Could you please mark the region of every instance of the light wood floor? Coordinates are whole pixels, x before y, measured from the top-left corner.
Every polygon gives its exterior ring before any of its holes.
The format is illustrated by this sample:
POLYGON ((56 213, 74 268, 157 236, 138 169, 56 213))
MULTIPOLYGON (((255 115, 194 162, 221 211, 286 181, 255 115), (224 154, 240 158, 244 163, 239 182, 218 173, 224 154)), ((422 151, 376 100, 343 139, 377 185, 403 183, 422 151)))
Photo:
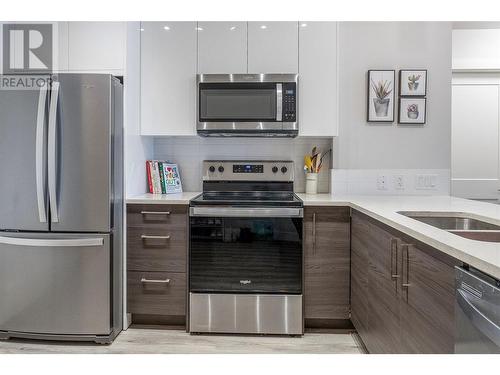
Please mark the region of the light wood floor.
POLYGON ((130 328, 129 330, 122 332, 112 345, 106 346, 83 343, 44 342, 24 340, 14 340, 0 341, 0 354, 31 353, 79 353, 86 354, 111 353, 134 354, 177 354, 194 353, 223 354, 227 353, 240 354, 253 353, 257 354, 266 353, 282 354, 289 353, 304 353, 317 354, 321 353, 338 354, 358 354, 363 352, 350 333, 307 333, 302 337, 241 336, 237 335, 192 335, 180 330, 130 328))

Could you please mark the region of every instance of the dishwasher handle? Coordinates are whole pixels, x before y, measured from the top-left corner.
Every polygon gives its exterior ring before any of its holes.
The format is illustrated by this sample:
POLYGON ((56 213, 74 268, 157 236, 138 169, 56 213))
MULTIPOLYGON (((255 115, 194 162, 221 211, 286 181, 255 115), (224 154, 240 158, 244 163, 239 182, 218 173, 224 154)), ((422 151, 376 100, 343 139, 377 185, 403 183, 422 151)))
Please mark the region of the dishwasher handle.
POLYGON ((498 346, 500 347, 500 326, 499 326, 480 311, 472 302, 471 297, 468 296, 468 293, 460 289, 457 289, 456 298, 457 298, 457 302, 460 308, 467 317, 472 324, 482 333, 498 346))

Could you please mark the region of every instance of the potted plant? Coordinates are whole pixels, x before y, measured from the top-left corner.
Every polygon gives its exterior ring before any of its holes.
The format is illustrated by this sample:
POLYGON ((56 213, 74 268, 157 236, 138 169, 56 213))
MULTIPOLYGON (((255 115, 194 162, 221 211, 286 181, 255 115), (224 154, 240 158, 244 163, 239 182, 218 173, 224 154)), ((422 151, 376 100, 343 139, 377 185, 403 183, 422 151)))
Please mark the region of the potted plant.
POLYGON ((407 107, 407 115, 409 119, 417 119, 419 115, 418 105, 416 104, 412 104, 407 107))
POLYGON ((419 84, 418 80, 420 79, 421 75, 416 75, 414 74, 408 77, 408 86, 410 91, 414 91, 418 89, 419 84))
POLYGON ((373 98, 374 107, 375 109, 375 113, 377 117, 384 117, 388 115, 388 111, 390 100, 388 97, 392 91, 390 88, 392 82, 386 81, 380 81, 376 83, 372 80, 371 82, 372 88, 375 94, 376 98, 373 98))

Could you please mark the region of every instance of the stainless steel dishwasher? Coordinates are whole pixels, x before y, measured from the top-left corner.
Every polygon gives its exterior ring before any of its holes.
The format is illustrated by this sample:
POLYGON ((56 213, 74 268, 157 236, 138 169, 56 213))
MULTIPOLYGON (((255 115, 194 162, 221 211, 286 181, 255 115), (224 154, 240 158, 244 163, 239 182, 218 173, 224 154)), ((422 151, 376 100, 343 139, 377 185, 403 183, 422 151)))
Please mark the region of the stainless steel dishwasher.
POLYGON ((482 353, 487 354, 500 353, 500 281, 493 278, 473 268, 465 269, 461 267, 456 267, 456 330, 455 353, 482 353))

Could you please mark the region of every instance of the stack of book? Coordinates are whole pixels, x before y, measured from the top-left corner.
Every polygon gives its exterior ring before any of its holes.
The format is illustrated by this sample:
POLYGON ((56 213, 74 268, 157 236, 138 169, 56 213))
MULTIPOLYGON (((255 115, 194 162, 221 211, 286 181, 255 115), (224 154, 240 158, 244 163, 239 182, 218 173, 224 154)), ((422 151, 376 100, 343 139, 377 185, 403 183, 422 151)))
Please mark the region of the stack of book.
POLYGON ((177 164, 173 164, 165 161, 153 160, 148 160, 146 163, 146 169, 148 181, 149 192, 155 194, 161 194, 178 193, 182 192, 182 186, 179 171, 177 164))

